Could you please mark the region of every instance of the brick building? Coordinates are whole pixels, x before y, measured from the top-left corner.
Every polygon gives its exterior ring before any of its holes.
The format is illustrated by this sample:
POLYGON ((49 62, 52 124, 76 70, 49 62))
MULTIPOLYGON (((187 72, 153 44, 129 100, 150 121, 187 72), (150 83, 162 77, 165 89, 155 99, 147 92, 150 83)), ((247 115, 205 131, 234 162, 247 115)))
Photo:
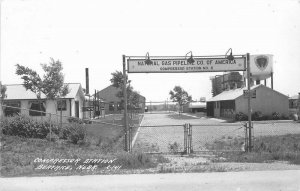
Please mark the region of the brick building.
MULTIPOLYGON (((104 106, 105 114, 120 113, 123 109, 123 107, 122 102, 120 98, 116 96, 120 89, 111 85, 97 92, 97 97, 101 99, 105 103, 104 106)), ((144 112, 146 99, 144 96, 140 95, 139 96, 139 105, 133 109, 138 110, 138 112, 144 112)), ((130 106, 127 107, 130 108, 130 106)))

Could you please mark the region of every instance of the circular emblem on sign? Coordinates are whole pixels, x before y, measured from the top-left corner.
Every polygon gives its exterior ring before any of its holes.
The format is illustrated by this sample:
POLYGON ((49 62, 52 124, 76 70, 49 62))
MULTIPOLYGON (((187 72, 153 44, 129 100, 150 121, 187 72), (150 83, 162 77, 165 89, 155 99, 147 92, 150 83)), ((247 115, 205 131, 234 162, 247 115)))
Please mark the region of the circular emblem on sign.
POLYGON ((258 68, 263 71, 264 70, 265 70, 269 62, 269 58, 267 56, 261 55, 262 56, 257 56, 255 59, 255 63, 258 68))

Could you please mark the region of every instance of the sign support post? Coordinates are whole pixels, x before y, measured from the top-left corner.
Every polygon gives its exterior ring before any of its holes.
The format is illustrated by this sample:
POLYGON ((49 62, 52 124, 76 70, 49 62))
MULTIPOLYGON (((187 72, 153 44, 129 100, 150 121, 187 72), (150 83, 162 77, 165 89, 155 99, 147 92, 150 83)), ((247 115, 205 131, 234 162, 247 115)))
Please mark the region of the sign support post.
POLYGON ((124 122, 125 122, 124 126, 125 136, 125 141, 124 139, 125 143, 125 151, 129 152, 130 151, 128 145, 129 145, 128 142, 129 141, 128 136, 129 135, 128 130, 128 126, 127 109, 127 89, 126 87, 127 83, 126 70, 125 55, 123 55, 123 87, 124 103, 124 122))
POLYGON ((248 128, 249 128, 248 147, 247 149, 250 153, 252 150, 252 130, 251 113, 251 100, 250 83, 251 85, 250 80, 251 76, 250 71, 250 55, 251 54, 247 53, 247 83, 248 95, 249 93, 248 98, 248 128))

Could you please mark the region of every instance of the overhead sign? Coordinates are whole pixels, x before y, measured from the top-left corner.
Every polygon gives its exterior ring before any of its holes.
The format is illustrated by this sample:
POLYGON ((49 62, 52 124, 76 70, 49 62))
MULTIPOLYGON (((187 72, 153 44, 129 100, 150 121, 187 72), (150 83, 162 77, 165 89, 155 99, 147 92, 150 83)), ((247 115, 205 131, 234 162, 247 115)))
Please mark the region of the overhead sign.
POLYGON ((231 61, 225 58, 193 58, 193 62, 188 62, 188 59, 183 59, 185 58, 180 59, 176 58, 172 59, 151 59, 151 61, 144 59, 127 59, 128 69, 128 73, 175 73, 198 72, 210 72, 233 71, 242 71, 246 70, 246 57, 238 57, 231 61))

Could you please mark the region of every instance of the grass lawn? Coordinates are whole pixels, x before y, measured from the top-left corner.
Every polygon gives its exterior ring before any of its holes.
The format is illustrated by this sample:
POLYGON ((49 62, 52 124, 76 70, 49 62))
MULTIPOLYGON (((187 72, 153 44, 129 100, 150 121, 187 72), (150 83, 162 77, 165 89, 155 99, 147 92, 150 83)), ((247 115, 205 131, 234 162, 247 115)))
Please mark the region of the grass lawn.
MULTIPOLYGON (((289 134, 287 135, 269 136, 259 137, 254 139, 254 147, 252 152, 248 153, 243 152, 237 153, 228 152, 224 153, 218 153, 218 156, 224 158, 229 162, 256 162, 261 163, 261 162, 284 161, 288 161, 292 164, 300 164, 300 134, 289 134)), ((216 147, 220 147, 227 144, 223 142, 215 142, 216 147)))
MULTIPOLYGON (((23 138, 16 136, 10 136, 1 134, 1 176, 9 177, 10 176, 41 176, 64 175, 106 174, 115 173, 120 170, 126 169, 149 168, 157 165, 155 158, 141 153, 136 153, 130 154, 123 151, 123 137, 124 133, 123 126, 114 125, 110 125, 110 120, 106 118, 105 123, 100 123, 86 124, 86 139, 77 144, 73 144, 68 141, 60 139, 54 142, 51 142, 45 139, 23 138), (59 161, 54 164, 53 159, 71 159, 67 161, 59 161), (97 159, 90 161, 86 159, 97 159), (46 159, 45 162, 41 160, 46 159)), ((129 122, 134 125, 133 132, 138 126, 139 119, 135 117, 132 121, 130 118, 129 122)), ((122 118, 118 120, 114 120, 114 124, 123 124, 122 118)))
POLYGON ((1 138, 1 167, 0 171, 2 177, 21 176, 45 176, 78 175, 107 174, 119 173, 124 170, 152 168, 157 166, 157 160, 154 156, 150 156, 142 153, 135 153, 131 154, 118 150, 107 152, 102 149, 103 143, 99 145, 89 142, 83 144, 75 145, 66 141, 60 140, 56 142, 51 142, 44 139, 34 139, 22 138, 15 136, 7 136, 3 135, 1 138), (69 160, 64 160, 53 162, 57 159, 67 159, 69 160))

